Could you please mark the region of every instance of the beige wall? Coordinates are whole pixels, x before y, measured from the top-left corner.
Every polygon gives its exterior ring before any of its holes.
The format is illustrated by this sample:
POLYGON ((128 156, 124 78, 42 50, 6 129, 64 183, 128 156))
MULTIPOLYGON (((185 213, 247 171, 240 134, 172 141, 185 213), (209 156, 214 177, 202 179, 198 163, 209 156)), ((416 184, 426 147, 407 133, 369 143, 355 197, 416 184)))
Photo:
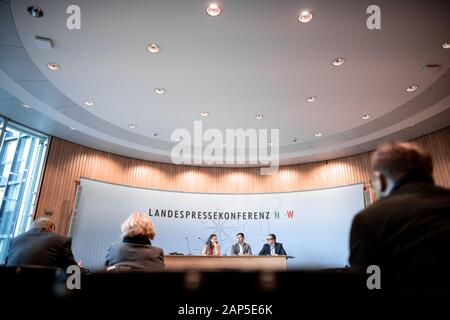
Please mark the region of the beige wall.
MULTIPOLYGON (((156 189, 198 192, 214 192, 237 193, 269 192, 303 190, 332 187, 362 182, 368 187, 371 178, 370 153, 366 153, 332 160, 298 165, 282 166, 276 174, 271 176, 260 176, 258 168, 215 168, 180 166, 134 159, 96 150, 59 139, 53 138, 49 151, 48 158, 43 178, 36 214, 38 217, 51 212, 60 233, 67 233, 71 216, 77 183, 80 177, 84 177, 126 185, 156 189)), ((450 188, 450 127, 414 140, 425 146, 432 154, 434 162, 434 176, 437 184, 450 188)))

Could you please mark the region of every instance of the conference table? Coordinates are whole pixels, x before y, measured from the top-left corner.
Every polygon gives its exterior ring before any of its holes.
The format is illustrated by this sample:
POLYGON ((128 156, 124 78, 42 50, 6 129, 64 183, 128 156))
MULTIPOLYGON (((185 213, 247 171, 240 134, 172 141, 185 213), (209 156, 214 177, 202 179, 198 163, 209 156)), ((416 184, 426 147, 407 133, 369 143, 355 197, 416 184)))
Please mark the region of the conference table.
POLYGON ((262 270, 281 271, 286 270, 287 264, 287 256, 207 256, 185 255, 165 255, 165 269, 169 271, 198 270, 262 270))

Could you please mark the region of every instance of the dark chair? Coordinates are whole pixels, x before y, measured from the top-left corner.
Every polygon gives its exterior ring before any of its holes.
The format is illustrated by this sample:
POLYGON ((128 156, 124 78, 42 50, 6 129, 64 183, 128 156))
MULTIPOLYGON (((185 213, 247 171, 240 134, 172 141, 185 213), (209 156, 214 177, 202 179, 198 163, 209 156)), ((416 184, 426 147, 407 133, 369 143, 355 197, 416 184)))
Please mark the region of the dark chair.
POLYGON ((60 279, 65 279, 65 273, 61 270, 56 268, 36 266, 28 266, 12 267, 0 266, 0 273, 1 293, 3 297, 2 303, 7 303, 11 301, 19 301, 19 300, 37 304, 46 303, 51 303, 54 298, 54 284, 60 279))

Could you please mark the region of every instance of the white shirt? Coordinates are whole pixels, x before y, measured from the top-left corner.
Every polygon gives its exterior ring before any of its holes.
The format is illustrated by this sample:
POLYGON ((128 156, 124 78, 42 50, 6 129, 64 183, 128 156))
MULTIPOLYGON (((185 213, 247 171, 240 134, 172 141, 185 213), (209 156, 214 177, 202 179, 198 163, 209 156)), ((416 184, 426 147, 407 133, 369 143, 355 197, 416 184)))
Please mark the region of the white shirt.
POLYGON ((239 253, 242 254, 243 254, 243 244, 239 243, 239 253))
POLYGON ((270 247, 270 253, 271 255, 275 255, 275 245, 271 246, 270 247))

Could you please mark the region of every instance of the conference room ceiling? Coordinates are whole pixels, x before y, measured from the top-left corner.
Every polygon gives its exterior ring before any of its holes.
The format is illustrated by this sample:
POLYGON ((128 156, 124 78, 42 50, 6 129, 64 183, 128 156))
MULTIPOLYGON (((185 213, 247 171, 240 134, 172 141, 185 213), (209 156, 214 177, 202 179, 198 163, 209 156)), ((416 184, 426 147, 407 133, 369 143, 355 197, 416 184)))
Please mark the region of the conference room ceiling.
POLYGON ((66 25, 68 7, 73 1, 0 1, 0 114, 48 134, 105 151, 148 160, 170 162, 170 153, 176 142, 170 140, 174 129, 183 128, 193 131, 194 121, 203 120, 203 129, 216 128, 225 133, 225 129, 280 129, 280 160, 283 165, 335 158, 372 150, 382 141, 393 139, 407 140, 450 125, 450 50, 442 46, 450 37, 450 1, 378 1, 381 11, 381 30, 369 30, 366 25, 368 1, 316 1, 218 0, 222 12, 214 18, 205 13, 209 2, 190 0, 168 1, 80 0, 75 3, 81 8, 81 30, 69 30, 66 25), (298 16, 305 8, 312 12, 312 21, 299 23, 298 16), (44 14, 39 18, 33 17, 26 10, 31 5, 39 6, 44 14), (54 47, 44 50, 35 37, 50 38, 54 47), (159 53, 150 53, 146 46, 153 43, 159 46, 159 53), (334 66, 331 61, 341 57, 346 61, 340 66, 334 66), (59 71, 49 70, 48 63, 59 64, 59 71), (411 93, 405 89, 415 84, 419 88, 411 93), (165 88, 165 94, 156 93, 155 88, 165 88), (315 97, 315 102, 307 102, 308 97, 315 97), (424 69, 427 64, 439 67, 424 69), (94 105, 85 105, 91 99, 94 105), (200 116, 205 110, 209 116, 200 116))

